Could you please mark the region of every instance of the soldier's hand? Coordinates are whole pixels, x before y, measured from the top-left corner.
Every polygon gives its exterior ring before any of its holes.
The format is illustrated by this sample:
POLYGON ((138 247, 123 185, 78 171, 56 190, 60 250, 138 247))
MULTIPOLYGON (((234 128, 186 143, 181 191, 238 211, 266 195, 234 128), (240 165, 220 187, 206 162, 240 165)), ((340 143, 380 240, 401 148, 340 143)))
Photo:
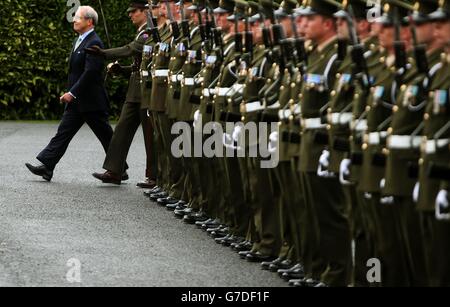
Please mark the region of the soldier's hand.
POLYGON ((438 194, 436 199, 435 208, 436 219, 439 220, 450 220, 450 216, 449 195, 447 190, 441 190, 438 194))
POLYGON ((414 202, 417 203, 418 203, 420 190, 420 183, 418 182, 417 181, 414 187, 412 197, 414 202))
POLYGON ((123 72, 123 68, 122 67, 118 62, 116 62, 108 64, 107 69, 108 73, 112 74, 113 75, 118 75, 122 73, 123 72))
POLYGON ((350 159, 344 159, 341 161, 340 168, 339 179, 342 185, 347 185, 351 184, 351 183, 349 179, 350 175, 350 171, 351 161, 350 159))
POLYGON ((103 49, 96 45, 93 46, 88 48, 85 48, 85 52, 92 55, 97 56, 105 57, 105 53, 103 49))

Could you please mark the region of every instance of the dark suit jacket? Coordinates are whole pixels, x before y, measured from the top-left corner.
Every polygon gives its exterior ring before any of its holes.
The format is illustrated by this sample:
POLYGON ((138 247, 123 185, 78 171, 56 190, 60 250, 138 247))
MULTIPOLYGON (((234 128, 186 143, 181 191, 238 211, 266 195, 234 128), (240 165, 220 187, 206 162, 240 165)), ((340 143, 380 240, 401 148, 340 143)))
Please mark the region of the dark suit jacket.
POLYGON ((103 58, 91 55, 85 53, 85 48, 91 47, 95 45, 99 46, 103 49, 103 44, 101 40, 95 32, 92 32, 86 37, 77 49, 72 51, 69 60, 68 90, 76 97, 73 106, 76 106, 80 112, 105 111, 109 111, 109 103, 104 85, 104 60, 103 58))

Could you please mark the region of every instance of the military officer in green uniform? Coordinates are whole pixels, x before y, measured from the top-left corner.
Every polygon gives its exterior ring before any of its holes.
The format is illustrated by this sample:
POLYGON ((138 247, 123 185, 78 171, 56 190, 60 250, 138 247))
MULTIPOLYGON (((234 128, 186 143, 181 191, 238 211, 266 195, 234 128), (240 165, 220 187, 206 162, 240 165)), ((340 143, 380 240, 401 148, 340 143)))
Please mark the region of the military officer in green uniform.
POLYGON ((330 94, 331 99, 327 117, 329 137, 329 149, 330 153, 328 171, 338 174, 346 199, 346 206, 345 211, 347 215, 352 217, 352 230, 355 244, 353 278, 352 284, 356 286, 367 285, 367 268, 366 263, 372 256, 369 250, 369 235, 362 193, 356 191, 356 182, 350 180, 349 176, 343 174, 348 168, 351 162, 350 157, 350 144, 349 140, 351 135, 350 124, 354 116, 353 112, 355 89, 358 80, 362 76, 367 78, 368 71, 362 68, 367 65, 366 57, 377 57, 377 37, 371 34, 371 24, 367 19, 369 7, 366 0, 348 0, 343 3, 343 9, 336 13, 338 30, 338 36, 343 46, 340 56, 343 61, 339 68, 335 85, 330 94), (347 42, 352 45, 345 49, 347 42), (354 55, 358 51, 358 57, 354 55))
POLYGON ((306 30, 306 37, 312 40, 315 49, 308 55, 308 64, 300 97, 302 117, 302 136, 300 154, 300 167, 303 190, 306 207, 305 220, 307 221, 302 230, 310 248, 304 259, 306 277, 304 285, 312 285, 347 286, 350 281, 350 233, 348 219, 344 214, 345 201, 342 190, 337 177, 327 170, 322 170, 319 161, 327 145, 327 136, 326 125, 322 118, 329 104, 329 94, 334 85, 339 64, 337 50, 337 40, 335 20, 332 16, 341 5, 334 1, 318 1, 312 0, 304 12, 308 19, 306 30), (324 188, 328 193, 322 193, 324 188))
MULTIPOLYGON (((150 134, 152 129, 149 128, 150 123, 148 118, 146 109, 141 108, 140 69, 143 47, 144 43, 148 37, 146 30, 147 12, 146 1, 133 1, 127 11, 132 21, 138 29, 137 37, 129 44, 122 47, 104 50, 97 48, 88 49, 87 52, 102 56, 109 60, 132 57, 134 60, 132 65, 128 67, 123 67, 118 64, 111 65, 109 70, 130 76, 129 84, 126 99, 120 118, 115 130, 103 167, 106 171, 104 174, 94 173, 94 177, 100 180, 104 183, 109 183, 120 184, 123 179, 127 179, 123 175, 124 171, 127 167, 126 160, 131 143, 138 127, 142 124, 146 142, 151 142, 152 138, 150 134)), ((147 175, 150 175, 151 161, 147 161, 147 175)), ((147 145, 147 155, 151 157, 151 146, 147 145)))
MULTIPOLYGON (((422 217, 422 238, 429 277, 428 284, 432 286, 449 286, 449 268, 448 263, 449 247, 445 243, 450 233, 449 217, 445 209, 448 204, 444 188, 440 194, 441 182, 428 176, 430 164, 443 165, 448 165, 449 157, 450 129, 448 129, 450 117, 450 101, 449 97, 450 79, 450 49, 447 45, 446 52, 441 54, 440 62, 429 71, 435 75, 429 87, 429 92, 423 120, 423 141, 421 147, 421 155, 419 160, 418 201, 417 207, 422 217), (435 198, 439 195, 437 203, 435 198)), ((429 16, 435 21, 434 38, 443 43, 450 41, 450 0, 439 1, 439 8, 429 16)))
POLYGON ((402 39, 406 50, 410 50, 410 30, 407 22, 400 23, 413 7, 404 2, 388 0, 384 6, 384 12, 378 21, 383 25, 379 35, 381 47, 386 50, 386 54, 381 57, 378 65, 382 67, 373 75, 374 80, 371 84, 370 93, 367 100, 365 116, 360 116, 368 120, 363 140, 363 162, 360 177, 360 190, 366 193, 365 196, 371 207, 376 212, 374 221, 376 233, 376 256, 381 262, 381 268, 382 284, 386 286, 399 285, 404 285, 408 283, 408 269, 406 263, 406 254, 402 245, 401 230, 398 223, 399 210, 393 205, 393 197, 382 197, 381 193, 385 185, 386 150, 385 145, 393 108, 395 104, 401 78, 405 76, 412 63, 412 59, 403 59, 395 57, 394 41, 402 39), (406 67, 398 64, 406 61, 406 67), (401 37, 395 37, 396 31, 401 37))
MULTIPOLYGON (((169 73, 168 81, 169 85, 168 92, 166 96, 166 113, 169 123, 169 128, 176 124, 178 113, 181 83, 182 77, 181 70, 186 60, 187 52, 190 43, 191 35, 190 31, 193 24, 189 8, 193 1, 182 1, 183 6, 180 1, 177 5, 184 10, 181 14, 173 14, 175 18, 181 15, 184 19, 178 24, 179 32, 178 37, 173 39, 170 55, 170 62, 168 67, 169 73)), ((172 153, 167 158, 168 175, 167 196, 159 199, 158 204, 165 205, 168 209, 173 210, 179 205, 182 206, 186 203, 187 196, 185 192, 185 187, 186 173, 183 167, 183 163, 181 158, 175 158, 172 153)), ((175 138, 169 131, 167 136, 168 142, 167 146, 170 146, 175 138)))
POLYGON ((171 25, 168 19, 168 13, 167 6, 170 6, 173 14, 175 11, 175 6, 172 0, 167 3, 160 1, 160 13, 159 18, 162 18, 164 22, 159 28, 160 41, 155 46, 152 51, 152 61, 148 66, 148 70, 151 77, 151 87, 149 105, 149 109, 152 114, 153 121, 157 146, 157 153, 158 169, 159 175, 157 185, 165 191, 150 195, 151 199, 155 201, 160 198, 167 197, 170 186, 169 173, 169 155, 171 155, 170 146, 170 126, 168 118, 166 114, 166 100, 168 89, 169 64, 173 38, 171 25))
MULTIPOLYGON (((291 161, 289 127, 289 119, 295 112, 293 94, 298 92, 298 87, 297 83, 301 83, 301 74, 297 66, 300 61, 295 55, 294 46, 298 43, 295 39, 298 34, 294 32, 296 25, 294 10, 297 5, 297 1, 291 0, 286 0, 281 3, 279 10, 275 11, 275 16, 279 21, 282 26, 286 38, 281 41, 284 63, 276 63, 285 66, 278 69, 282 70, 279 80, 281 85, 277 91, 279 108, 277 113, 278 125, 278 130, 271 133, 270 137, 269 152, 273 153, 278 152, 279 163, 273 170, 272 190, 276 191, 277 187, 280 191, 280 195, 274 199, 274 209, 280 211, 273 216, 280 216, 280 225, 279 236, 280 242, 275 245, 281 246, 277 259, 271 262, 263 262, 261 266, 275 272, 281 269, 289 269, 295 264, 302 262, 301 259, 299 225, 299 212, 301 205, 299 201, 302 197, 301 193, 294 192, 298 186, 295 185, 295 173, 293 169, 291 161)), ((297 145, 292 143, 294 147, 297 145)))
POLYGON ((394 205, 400 213, 398 223, 402 227, 401 239, 409 264, 409 273, 410 285, 427 285, 427 279, 420 230, 419 216, 413 203, 413 190, 416 179, 409 175, 408 166, 417 162, 420 154, 419 147, 422 139, 419 132, 422 128, 422 122, 428 95, 428 85, 432 82, 436 68, 439 62, 443 44, 433 37, 434 24, 427 15, 437 9, 437 1, 423 0, 416 3, 415 10, 411 17, 414 24, 410 24, 417 33, 415 49, 426 46, 426 54, 429 67, 421 67, 423 59, 417 58, 403 78, 404 83, 399 86, 399 91, 393 111, 392 121, 388 129, 387 148, 387 159, 385 179, 386 180, 383 194, 394 197, 394 205))
MULTIPOLYGON (((160 4, 155 0, 148 2, 151 6, 153 14, 148 18, 153 17, 153 19, 149 25, 150 19, 148 19, 147 29, 148 37, 144 44, 142 60, 140 72, 141 72, 141 83, 142 107, 148 110, 149 116, 151 116, 150 102, 151 97, 152 81, 151 66, 154 48, 159 43, 160 37, 165 35, 170 30, 166 23, 166 14, 160 14, 160 4)), ((155 144, 154 153, 155 157, 160 155, 160 148, 157 146, 158 142, 156 130, 153 134, 153 143, 155 144)), ((155 158, 155 168, 157 170, 157 182, 161 183, 162 179, 161 178, 162 174, 160 164, 155 158)), ((147 196, 156 191, 161 192, 161 188, 157 186, 152 189, 143 193, 147 196)), ((154 119, 152 116, 151 120, 153 129, 156 129, 154 119)))

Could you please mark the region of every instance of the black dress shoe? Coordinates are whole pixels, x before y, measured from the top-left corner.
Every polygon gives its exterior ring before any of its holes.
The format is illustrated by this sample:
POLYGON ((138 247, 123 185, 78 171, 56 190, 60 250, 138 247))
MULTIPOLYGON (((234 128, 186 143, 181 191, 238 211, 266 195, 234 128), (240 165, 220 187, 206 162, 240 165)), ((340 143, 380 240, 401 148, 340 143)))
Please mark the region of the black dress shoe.
POLYGON ((183 219, 186 214, 189 214, 195 211, 193 209, 189 207, 185 207, 184 209, 178 210, 174 210, 174 215, 178 218, 183 219))
POLYGON ((211 218, 205 221, 199 221, 195 222, 195 226, 199 227, 197 228, 202 228, 203 225, 209 223, 210 223, 215 220, 211 218))
POLYGON ((303 281, 303 279, 293 279, 289 280, 289 286, 293 286, 297 283, 299 283, 303 281))
POLYGON ((219 244, 222 244, 224 241, 225 240, 229 238, 231 236, 233 236, 229 234, 223 237, 219 237, 214 239, 215 242, 219 244))
POLYGON ((161 187, 157 186, 155 186, 155 187, 149 190, 150 195, 151 194, 155 193, 159 193, 163 191, 163 189, 161 187))
POLYGON ((149 197, 153 194, 159 193, 163 191, 160 187, 156 187, 154 188, 143 192, 144 196, 149 197))
POLYGON ((249 242, 244 242, 241 244, 236 245, 233 249, 238 252, 244 251, 251 250, 253 246, 253 244, 249 242))
POLYGON ((163 198, 168 197, 168 194, 164 191, 161 192, 152 194, 151 193, 150 198, 151 200, 156 202, 159 198, 163 198))
POLYGON ((121 180, 124 181, 128 181, 129 180, 129 176, 127 172, 125 171, 122 175, 121 180))
POLYGON ((43 164, 36 166, 34 166, 28 163, 25 164, 29 171, 31 172, 35 175, 42 177, 45 180, 49 182, 50 182, 53 176, 53 171, 50 170, 43 164))
POLYGON ((136 186, 140 188, 147 189, 154 189, 152 188, 156 187, 156 181, 148 178, 144 179, 146 180, 137 183, 136 186))
POLYGON ((303 268, 300 268, 296 269, 287 273, 283 273, 281 276, 281 278, 287 281, 293 279, 301 279, 305 277, 305 273, 303 268))
POLYGON ((213 232, 216 232, 221 230, 225 228, 227 228, 227 227, 223 225, 218 225, 220 226, 209 228, 208 227, 206 231, 210 234, 213 232))
POLYGON ((290 273, 298 269, 302 269, 303 271, 303 265, 299 263, 296 264, 290 268, 286 269, 280 269, 278 270, 278 274, 279 274, 281 278, 284 273, 290 273))
POLYGON ((220 226, 221 224, 220 220, 219 219, 215 219, 209 222, 205 222, 201 225, 201 229, 205 231, 210 228, 215 228, 220 226))
POLYGON ((238 243, 243 241, 244 239, 244 238, 233 235, 231 235, 231 236, 223 240, 222 245, 227 246, 227 247, 234 243, 238 243))
POLYGON ((208 218, 205 213, 201 212, 196 212, 198 213, 191 214, 187 214, 183 217, 183 221, 186 223, 191 224, 195 224, 195 222, 200 221, 204 221, 208 220, 208 218))
POLYGON ((102 183, 106 183, 110 184, 121 185, 122 176, 114 173, 110 171, 106 171, 105 173, 94 173, 92 174, 94 178, 95 178, 102 181, 102 183))
POLYGON ((175 204, 179 202, 179 200, 169 196, 170 197, 162 198, 157 199, 157 204, 163 206, 165 206, 169 204, 175 204))
POLYGON ((183 201, 178 201, 177 203, 171 204, 167 204, 166 207, 167 210, 173 211, 177 209, 180 210, 186 208, 186 203, 183 201))
POLYGON ((278 258, 272 261, 265 261, 261 263, 261 268, 264 270, 269 270, 269 267, 272 265, 276 265, 280 263, 285 259, 282 258, 278 258))
POLYGON ((177 205, 175 209, 176 210, 185 210, 187 207, 188 209, 187 204, 187 203, 183 201, 180 201, 180 202, 175 205, 177 205))
POLYGON ((237 254, 239 255, 241 259, 246 259, 246 258, 248 254, 252 253, 252 251, 251 250, 247 250, 245 251, 241 251, 237 254))
POLYGON ((258 250, 258 252, 247 254, 246 259, 247 261, 252 262, 257 262, 272 261, 276 259, 276 257, 270 255, 266 255, 261 253, 258 250))
POLYGON ((320 283, 320 282, 311 278, 303 278, 301 279, 295 280, 291 280, 289 284, 295 287, 314 287, 320 283))
POLYGON ((291 260, 286 259, 281 262, 270 265, 269 266, 268 270, 272 272, 278 272, 278 270, 283 269, 288 269, 292 267, 294 265, 291 260))
POLYGON ((229 236, 229 229, 227 228, 221 228, 220 230, 211 232, 210 235, 211 237, 216 238, 223 238, 227 236, 228 234, 229 236))

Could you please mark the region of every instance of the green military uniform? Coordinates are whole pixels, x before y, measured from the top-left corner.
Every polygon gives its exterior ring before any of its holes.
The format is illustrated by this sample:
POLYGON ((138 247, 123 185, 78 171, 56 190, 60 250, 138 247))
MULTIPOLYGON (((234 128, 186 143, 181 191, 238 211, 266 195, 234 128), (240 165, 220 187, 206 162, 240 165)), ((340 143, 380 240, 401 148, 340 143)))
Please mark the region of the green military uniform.
MULTIPOLYGON (((126 157, 137 129, 141 123, 143 125, 144 137, 147 143, 147 157, 151 157, 151 134, 152 130, 149 127, 150 124, 145 106, 141 106, 141 87, 140 68, 144 43, 148 37, 145 28, 145 24, 138 29, 138 33, 135 39, 129 44, 123 47, 104 50, 103 51, 107 60, 113 60, 123 58, 133 57, 133 64, 127 67, 123 67, 124 74, 130 74, 128 89, 126 96, 126 100, 123 106, 121 115, 115 129, 114 134, 103 165, 103 168, 120 176, 126 168, 126 157)), ((147 177, 153 177, 150 171, 151 167, 151 161, 147 162, 147 177)))
MULTIPOLYGON (((224 36, 224 51, 223 60, 215 87, 215 93, 212 100, 213 112, 212 118, 218 124, 220 123, 223 128, 226 121, 227 105, 227 101, 232 93, 231 88, 237 80, 235 62, 236 52, 235 47, 235 37, 236 33, 224 36)), ((235 206, 244 206, 244 198, 238 162, 237 158, 230 158, 224 157, 222 158, 214 157, 213 162, 218 173, 224 177, 220 187, 222 189, 221 194, 225 199, 221 202, 218 209, 220 212, 222 222, 232 225, 234 220, 232 211, 235 206)), ((219 7, 214 10, 214 13, 230 13, 234 10, 241 10, 241 7, 235 5, 235 1, 219 1, 219 7)))
MULTIPOLYGON (((166 98, 166 114, 168 118, 169 124, 171 127, 177 121, 178 117, 179 102, 180 96, 181 82, 183 77, 181 73, 184 64, 186 60, 189 43, 190 38, 183 35, 182 35, 173 41, 171 50, 169 67, 168 65, 169 75, 168 80, 169 86, 166 98)), ((175 158, 171 153, 168 158, 169 176, 169 187, 168 192, 169 196, 175 199, 183 199, 184 186, 186 175, 185 171, 183 167, 182 159, 175 158)), ((169 139, 169 144, 171 144, 176 136, 171 134, 167 135, 169 139)), ((191 22, 190 27, 194 24, 191 22)), ((186 2, 185 5, 189 5, 186 2)))
MULTIPOLYGON (((276 145, 270 149, 273 152, 277 151, 279 162, 277 166, 273 171, 273 190, 280 189, 280 195, 278 198, 278 207, 280 219, 280 243, 281 247, 278 258, 275 262, 279 262, 284 259, 283 265, 272 264, 272 267, 277 267, 284 268, 295 263, 301 263, 301 246, 299 226, 302 195, 296 191, 299 186, 295 184, 296 178, 291 159, 294 151, 291 147, 298 148, 298 143, 290 143, 290 123, 289 118, 294 116, 295 111, 294 104, 295 98, 298 94, 299 87, 297 83, 301 83, 301 74, 298 65, 303 65, 303 63, 298 64, 299 60, 294 55, 294 47, 296 42, 294 38, 288 38, 282 41, 283 53, 285 60, 284 69, 280 76, 280 86, 277 90, 279 107, 278 112, 278 131, 271 135, 276 137, 272 142, 276 145)), ((283 1, 279 9, 275 13, 279 19, 288 18, 292 15, 297 4, 297 1, 283 1)), ((296 36, 296 32, 291 34, 296 36)))
MULTIPOLYGON (((188 123, 192 127, 194 109, 200 101, 200 95, 194 95, 194 90, 199 89, 200 85, 197 76, 201 69, 202 49, 202 38, 198 25, 191 32, 191 38, 187 52, 186 60, 181 70, 182 76, 180 91, 180 98, 178 106, 177 120, 188 123)), ((192 157, 183 157, 183 166, 187 173, 187 177, 185 181, 185 186, 186 196, 189 201, 190 207, 197 209, 201 209, 206 202, 206 197, 202 193, 202 186, 200 181, 201 175, 199 171, 199 159, 192 157)), ((200 9, 203 4, 199 1, 192 2, 197 5, 196 10, 200 9)), ((194 152, 194 144, 186 144, 191 147, 192 153, 194 152)), ((194 137, 194 130, 190 136, 194 137)))
MULTIPOLYGON (((336 177, 319 177, 317 173, 319 166, 319 158, 326 146, 327 134, 322 118, 330 98, 329 93, 334 84, 338 67, 336 37, 330 37, 327 41, 316 47, 308 57, 308 64, 305 79, 301 93, 302 125, 302 137, 300 155, 300 170, 302 174, 302 184, 306 205, 308 223, 304 226, 305 238, 310 243, 311 249, 305 261, 306 276, 332 286, 347 286, 350 281, 350 233, 348 219, 345 215, 345 202, 339 182, 336 177), (325 187, 328 193, 321 193, 325 187)), ((332 1, 311 1, 304 13, 308 15, 315 14, 331 17, 339 4, 332 1)))
POLYGON ((160 176, 158 185, 166 190, 170 189, 169 176, 169 165, 168 158, 171 154, 170 149, 170 125, 166 113, 166 100, 168 89, 168 68, 170 60, 170 56, 172 37, 172 32, 168 24, 164 24, 160 31, 161 42, 153 48, 152 62, 150 68, 152 84, 149 109, 152 113, 152 118, 154 122, 156 143, 157 141, 158 169, 160 176))
MULTIPOLYGON (((378 58, 376 37, 369 37, 363 41, 361 46, 349 46, 346 50, 345 58, 339 68, 334 88, 330 94, 331 98, 327 116, 329 139, 328 145, 330 153, 329 166, 329 171, 339 175, 346 201, 346 214, 351 217, 353 235, 355 244, 354 255, 353 285, 358 286, 368 285, 366 261, 374 256, 370 248, 370 233, 366 218, 367 214, 363 199, 363 193, 356 191, 357 180, 344 177, 341 173, 341 165, 347 159, 351 161, 350 150, 351 122, 353 118, 359 118, 362 112, 361 108, 355 108, 357 112, 353 112, 357 86, 362 77, 366 77, 366 71, 357 71, 362 69, 356 66, 352 53, 358 49, 363 57, 362 61, 368 62, 368 58, 378 58)), ((347 0, 344 9, 336 13, 335 17, 346 19, 349 10, 347 5, 351 5, 353 14, 357 20, 363 20, 367 18, 367 3, 363 0, 347 0)), ((364 110, 366 101, 363 101, 364 110)))
MULTIPOLYGON (((450 233, 450 224, 448 220, 437 220, 438 213, 435 206, 436 198, 440 189, 444 188, 439 180, 428 177, 429 168, 431 164, 444 165, 449 165, 449 148, 450 130, 445 128, 450 119, 450 101, 449 97, 450 79, 450 57, 447 47, 447 52, 441 54, 441 59, 439 64, 429 70, 435 75, 431 84, 424 116, 423 142, 421 148, 421 154, 419 162, 419 194, 417 207, 422 217, 422 233, 425 255, 429 276, 429 286, 446 286, 450 285, 449 276, 450 276, 448 263, 449 251, 448 244, 445 243, 450 233)), ((436 22, 445 23, 450 22, 450 1, 440 1, 440 8, 430 15, 436 22)))
MULTIPOLYGON (((375 74, 367 104, 367 128, 364 136, 363 153, 363 162, 359 189, 365 192, 372 210, 374 210, 376 235, 376 256, 380 258, 382 265, 382 284, 386 286, 399 285, 405 285, 409 283, 407 260, 407 253, 402 242, 402 231, 398 222, 401 214, 399 208, 392 206, 393 198, 380 198, 384 184, 386 161, 386 141, 388 127, 391 120, 392 110, 395 104, 399 85, 397 76, 399 75, 395 66, 395 54, 390 54, 379 59, 383 67, 379 74, 375 74)), ((407 15, 408 4, 388 1, 389 5, 385 6, 385 12, 381 19, 385 27, 392 27, 394 18, 400 19, 407 15), (399 17, 393 16, 397 10, 399 17)), ((407 67, 411 67, 413 61, 410 58, 407 67)))
MULTIPOLYGON (((280 195, 280 189, 274 177, 273 169, 261 168, 261 163, 264 159, 258 153, 256 157, 250 156, 250 152, 260 146, 261 140, 268 137, 268 135, 249 136, 247 132, 243 132, 245 136, 246 165, 240 167, 247 172, 250 203, 253 213, 253 221, 255 229, 255 241, 251 252, 246 256, 249 261, 271 261, 279 254, 282 243, 280 231, 279 211, 276 205, 280 195)), ((255 48, 252 61, 247 73, 242 96, 241 113, 244 124, 254 123, 257 125, 264 122, 271 123, 264 118, 271 112, 276 114, 279 106, 277 102, 278 94, 274 85, 279 84, 281 78, 278 65, 275 63, 275 59, 266 52, 260 44, 255 48)), ((259 1, 264 10, 265 14, 271 13, 274 5, 271 1, 259 1)), ((276 45, 272 48, 279 50, 280 46, 276 45)))
MULTIPOLYGON (((233 45, 229 44, 225 47, 220 45, 223 43, 222 38, 222 33, 216 31, 215 35, 221 35, 214 40, 220 42, 214 44, 214 49, 204 53, 203 60, 203 66, 199 75, 202 81, 199 89, 201 90, 200 100, 200 104, 198 108, 198 118, 194 118, 195 129, 203 130, 206 124, 212 121, 213 113, 213 108, 212 101, 215 94, 215 86, 220 70, 221 64, 226 56, 231 50, 233 45), (200 117, 202 124, 200 126, 200 117)), ((200 170, 205 191, 205 196, 208 202, 203 209, 207 215, 217 221, 224 219, 219 209, 224 201, 222 188, 224 178, 223 173, 219 173, 219 169, 216 166, 217 159, 204 157, 200 165, 200 170)), ((210 3, 215 10, 219 5, 218 1, 210 3)), ((210 135, 205 135, 204 140, 205 138, 210 135)))
MULTIPOLYGON (((421 127, 428 94, 428 84, 432 81, 433 73, 429 71, 423 72, 418 71, 415 63, 403 78, 405 83, 401 86, 393 111, 391 126, 388 130, 389 135, 387 141, 387 160, 385 177, 386 181, 383 194, 394 196, 394 205, 400 212, 400 218, 399 223, 402 227, 402 242, 406 251, 410 269, 409 275, 411 285, 427 285, 427 278, 423 248, 420 234, 420 223, 419 216, 414 207, 412 196, 416 179, 408 173, 408 167, 419 159, 420 152, 419 147, 422 139, 418 132, 421 127)), ((437 7, 437 2, 419 1, 420 6, 415 15, 416 22, 428 22, 428 20, 421 21, 418 16, 427 14, 434 11, 437 7)), ((433 67, 439 62, 441 50, 432 50, 428 55, 429 68, 433 67)))

